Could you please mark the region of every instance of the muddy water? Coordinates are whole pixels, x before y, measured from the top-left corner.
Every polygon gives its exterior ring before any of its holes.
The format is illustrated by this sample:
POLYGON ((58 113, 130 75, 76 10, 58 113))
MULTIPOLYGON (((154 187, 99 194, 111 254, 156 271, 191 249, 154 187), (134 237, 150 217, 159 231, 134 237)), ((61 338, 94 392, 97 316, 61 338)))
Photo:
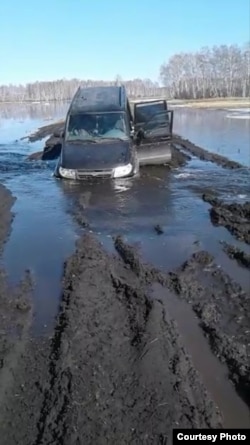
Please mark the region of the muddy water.
MULTIPOLYGON (((249 194, 249 172, 228 172, 212 164, 194 160, 187 166, 178 170, 173 174, 163 167, 143 169, 139 178, 131 180, 74 184, 68 181, 62 182, 55 180, 52 176, 55 163, 26 162, 26 155, 42 149, 43 141, 32 144, 16 140, 41 125, 54 116, 58 118, 63 117, 68 104, 61 105, 37 105, 0 108, 0 126, 1 130, 0 149, 0 178, 18 199, 13 209, 16 214, 12 234, 6 246, 3 260, 10 275, 10 280, 16 282, 27 267, 32 270, 37 284, 35 294, 37 326, 48 325, 55 315, 60 294, 60 279, 64 260, 73 249, 78 229, 70 214, 70 210, 74 201, 81 203, 80 213, 89 221, 90 229, 97 234, 107 247, 111 246, 111 235, 124 234, 130 242, 139 244, 146 259, 165 270, 169 270, 177 266, 199 248, 203 248, 214 254, 222 265, 246 288, 248 284, 248 277, 246 272, 235 265, 221 250, 220 239, 232 242, 232 236, 222 228, 214 228, 207 217, 208 205, 196 196, 198 188, 216 183, 216 188, 229 199, 245 199, 249 194), (156 224, 160 225, 165 233, 159 236, 153 228, 156 224)), ((182 131, 188 126, 190 111, 178 110, 176 114, 176 129, 183 123, 182 131)), ((243 147, 248 135, 242 131, 242 121, 236 120, 225 120, 226 124, 233 121, 238 128, 237 139, 243 147)), ((203 134, 203 117, 196 117, 192 130, 197 137, 199 123, 203 134)), ((225 146, 229 145, 233 153, 234 146, 225 129, 223 133, 225 146)), ((213 126, 211 113, 209 122, 211 135, 213 126)), ((218 126, 213 141, 217 145, 218 126)))
POLYGON ((57 310, 60 297, 60 284, 63 263, 73 250, 74 243, 76 239, 76 229, 70 217, 66 212, 64 198, 48 172, 35 172, 35 180, 31 182, 30 175, 9 179, 5 181, 6 186, 13 191, 17 199, 13 208, 15 215, 12 227, 12 234, 6 246, 3 257, 3 261, 13 283, 17 283, 23 275, 26 269, 31 270, 35 283, 35 321, 36 331, 40 332, 42 328, 52 324, 57 310))
POLYGON ((227 157, 250 167, 250 115, 249 110, 213 110, 176 108, 174 120, 174 132, 188 139, 206 149, 227 157))
POLYGON ((198 321, 188 303, 181 301, 169 292, 167 292, 158 284, 152 285, 152 294, 154 298, 160 298, 164 303, 171 317, 176 320, 183 342, 192 358, 195 367, 199 372, 206 387, 212 396, 219 409, 223 414, 224 428, 243 428, 250 425, 250 414, 247 406, 236 393, 232 385, 227 377, 227 368, 213 355, 205 338, 199 326, 198 321), (201 360, 201 356, 204 358, 201 360))
MULTIPOLYGON (((43 141, 32 144, 14 141, 42 124, 52 116, 62 117, 65 110, 65 105, 60 108, 45 106, 39 111, 39 107, 34 105, 29 111, 26 107, 12 115, 10 109, 0 120, 1 137, 0 142, 0 181, 6 185, 18 199, 13 208, 15 215, 11 235, 5 247, 2 262, 8 273, 10 282, 14 283, 19 281, 25 270, 30 268, 35 282, 34 300, 35 308, 35 319, 34 330, 38 334, 52 326, 60 298, 62 273, 64 261, 73 250, 79 231, 86 230, 94 232, 108 248, 112 248, 112 235, 123 234, 128 241, 138 245, 145 259, 166 271, 171 270, 178 266, 194 252, 201 249, 207 250, 215 256, 217 262, 247 290, 249 285, 249 277, 246 271, 238 266, 222 252, 220 239, 237 244, 225 229, 212 227, 208 215, 208 205, 199 198, 199 188, 215 186, 228 199, 236 199, 243 200, 249 197, 249 177, 247 172, 229 172, 211 164, 193 160, 188 165, 171 173, 163 167, 143 169, 139 178, 112 182, 76 183, 59 181, 52 177, 55 163, 29 162, 25 160, 27 155, 42 148, 43 141), (88 229, 80 228, 72 215, 74 203, 80 204, 79 215, 90 224, 88 229), (163 228, 163 234, 158 235, 153 227, 158 224, 163 228)), ((223 373, 219 373, 216 380, 205 374, 204 379, 209 390, 222 410, 228 425, 240 426, 240 418, 236 416, 233 406, 242 414, 242 425, 246 424, 245 412, 223 373)), ((190 316, 188 326, 183 325, 182 309, 173 300, 170 304, 170 313, 179 323, 179 327, 193 358, 195 365, 202 375, 205 371, 202 363, 218 372, 213 356, 209 353, 203 363, 202 343, 192 343, 198 328, 190 316)), ((240 123, 237 135, 243 146, 246 136, 242 132, 240 123)), ((224 131, 225 145, 231 144, 224 131)), ((185 134, 186 137, 192 138, 190 134, 185 134)), ((214 144, 217 145, 215 133, 214 144)))

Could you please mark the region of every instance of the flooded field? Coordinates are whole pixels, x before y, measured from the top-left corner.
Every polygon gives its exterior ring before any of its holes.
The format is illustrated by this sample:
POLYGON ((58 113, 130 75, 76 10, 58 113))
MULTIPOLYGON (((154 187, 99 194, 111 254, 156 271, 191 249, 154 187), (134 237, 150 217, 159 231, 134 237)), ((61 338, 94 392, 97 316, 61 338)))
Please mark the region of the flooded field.
MULTIPOLYGON (((228 427, 250 427, 249 408, 250 404, 249 365, 249 267, 245 267, 227 254, 221 242, 235 246, 249 256, 249 245, 222 225, 213 225, 209 216, 211 204, 202 198, 203 194, 217 196, 224 202, 243 203, 250 200, 250 175, 249 170, 250 122, 248 118, 230 118, 231 110, 208 110, 175 109, 174 132, 211 151, 218 153, 244 165, 241 169, 229 170, 193 157, 186 165, 170 170, 165 167, 144 168, 137 179, 109 182, 77 183, 56 180, 52 175, 56 162, 26 161, 27 155, 43 149, 44 141, 29 143, 19 139, 53 119, 63 118, 67 105, 58 105, 40 105, 0 108, 0 181, 16 198, 11 211, 15 214, 10 235, 3 247, 1 265, 8 274, 8 284, 17 286, 29 269, 33 283, 32 296, 32 341, 26 336, 26 352, 19 369, 11 365, 11 376, 21 376, 5 394, 8 409, 0 411, 0 420, 8 423, 17 403, 16 425, 23 423, 23 428, 10 434, 8 426, 3 429, 2 436, 9 445, 20 443, 24 445, 52 443, 72 444, 79 443, 103 443, 101 437, 107 437, 107 443, 163 443, 174 422, 183 427, 224 425, 228 427), (35 387, 17 400, 13 397, 22 378, 38 383, 38 394, 35 387), (36 414, 27 435, 29 417, 21 413, 28 402, 36 414), (131 245, 132 254, 113 243, 116 236, 122 236, 126 245, 131 245), (154 287, 152 301, 147 287, 159 281, 164 288, 154 287), (122 406, 129 407, 130 413, 121 425, 122 406), (214 378, 207 374, 203 362, 215 372, 214 378), (169 397, 177 408, 171 413, 167 401, 169 397), (57 430, 53 425, 61 414, 61 422, 57 430), (149 345, 155 341, 157 345, 146 355, 149 345), (81 405, 89 404, 89 411, 81 409, 81 405), (78 395, 87 392, 86 398, 82 401, 78 395), (77 371, 77 359, 83 376, 77 371), (79 432, 72 430, 75 421, 79 432), (75 253, 76 239, 80 243, 75 253), (37 378, 32 373, 32 366, 37 373, 37 378), (145 381, 149 382, 145 394, 145 381)), ((0 395, 3 383, 0 366, 0 395)))
POLYGON ((200 110, 180 108, 175 110, 175 126, 174 131, 178 134, 207 149, 228 157, 245 165, 250 167, 249 135, 250 133, 250 109, 244 109, 204 110, 200 110))

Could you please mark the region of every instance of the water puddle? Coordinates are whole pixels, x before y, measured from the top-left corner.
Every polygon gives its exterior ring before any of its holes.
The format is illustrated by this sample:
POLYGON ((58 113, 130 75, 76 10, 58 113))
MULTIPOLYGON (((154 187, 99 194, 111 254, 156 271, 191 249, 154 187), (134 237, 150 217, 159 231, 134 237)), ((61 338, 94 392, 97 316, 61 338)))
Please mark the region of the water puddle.
POLYGON ((164 289, 158 284, 152 285, 153 297, 161 300, 166 306, 167 311, 174 320, 176 320, 183 342, 192 359, 194 366, 200 374, 205 386, 224 417, 224 428, 250 428, 250 415, 248 407, 238 395, 234 388, 233 384, 229 380, 227 376, 228 372, 227 367, 222 364, 212 353, 208 343, 199 326, 197 318, 188 303, 180 300, 164 289))

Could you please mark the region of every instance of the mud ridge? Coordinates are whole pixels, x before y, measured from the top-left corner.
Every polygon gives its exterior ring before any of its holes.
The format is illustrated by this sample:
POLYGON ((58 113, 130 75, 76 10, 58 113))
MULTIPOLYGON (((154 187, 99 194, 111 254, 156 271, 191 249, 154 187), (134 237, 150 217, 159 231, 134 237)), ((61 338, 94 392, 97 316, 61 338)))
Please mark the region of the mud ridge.
POLYGON ((1 252, 5 241, 6 241, 8 234, 9 236, 12 221, 14 216, 12 212, 11 213, 11 209, 15 201, 15 199, 9 191, 4 186, 0 184, 0 254, 1 252))
POLYGON ((27 136, 21 138, 21 140, 25 140, 26 139, 30 142, 34 142, 39 141, 45 138, 46 137, 52 137, 51 135, 55 134, 53 133, 58 133, 63 130, 64 126, 64 120, 62 120, 43 126, 39 128, 33 133, 27 136))
POLYGON ((43 392, 43 401, 39 418, 37 422, 37 436, 34 445, 40 445, 44 443, 44 437, 46 429, 49 428, 53 442, 54 443, 62 443, 62 437, 66 432, 67 427, 64 422, 65 414, 69 404, 68 399, 71 392, 71 374, 69 368, 58 370, 58 362, 61 363, 62 343, 63 335, 68 323, 66 315, 69 304, 69 296, 65 296, 62 302, 58 318, 57 324, 55 328, 54 335, 51 341, 49 358, 48 359, 48 370, 49 382, 43 392), (57 410, 52 410, 55 403, 57 407, 57 410), (62 393, 62 397, 58 398, 58 393, 62 393), (58 382, 60 382, 60 387, 58 387, 58 382))
MULTIPOLYGON (((206 391, 183 346, 175 324, 170 318, 162 304, 156 300, 151 300, 147 285, 138 263, 136 272, 119 257, 109 255, 92 235, 86 234, 79 240, 76 251, 65 264, 62 301, 53 337, 50 343, 50 352, 47 360, 43 354, 34 356, 34 347, 26 350, 26 362, 37 359, 31 368, 26 370, 25 382, 34 380, 35 370, 46 368, 36 374, 36 385, 32 386, 33 395, 29 391, 19 407, 17 399, 15 410, 6 413, 5 422, 11 415, 12 429, 5 431, 4 438, 9 445, 20 443, 24 445, 70 444, 161 444, 171 441, 172 429, 174 425, 187 428, 200 427, 216 428, 222 425, 221 417, 206 391), (30 411, 34 409, 34 400, 36 400, 36 413, 28 433, 20 426, 30 419, 30 411), (10 440, 18 418, 20 427, 15 432, 16 442, 10 440), (22 409, 24 402, 27 410, 22 409)), ((38 342, 36 350, 42 349, 38 342)), ((116 242, 122 244, 121 239, 116 242)))
POLYGON ((226 242, 222 242, 223 248, 223 249, 227 254, 229 257, 230 258, 236 260, 239 265, 247 268, 250 269, 250 255, 248 254, 244 251, 238 248, 237 247, 226 242))
POLYGON ((212 206, 210 210, 210 216, 211 220, 214 225, 223 226, 232 234, 238 239, 245 242, 245 243, 250 244, 250 200, 242 204, 236 203, 225 203, 212 195, 208 194, 203 194, 202 198, 212 206))
POLYGON ((178 135, 174 135, 173 139, 173 143, 179 145, 179 146, 193 155, 204 161, 207 161, 215 163, 225 168, 234 169, 240 169, 245 167, 241 164, 235 161, 233 161, 223 156, 209 151, 201 147, 196 145, 189 140, 182 137, 178 135))
POLYGON ((215 262, 213 257, 207 251, 201 251, 196 253, 178 269, 167 274, 158 271, 146 264, 142 264, 138 253, 132 246, 128 246, 119 236, 115 242, 115 246, 124 260, 135 273, 148 283, 158 282, 174 292, 181 298, 192 304, 193 309, 200 319, 202 329, 208 336, 211 348, 215 354, 222 362, 227 364, 229 371, 229 376, 235 385, 236 389, 246 402, 250 406, 250 333, 250 294, 246 294, 238 283, 234 282, 215 262))
POLYGON ((182 298, 191 303, 194 310, 200 319, 202 328, 208 336, 212 350, 219 358, 222 362, 226 362, 229 370, 229 377, 234 383, 239 393, 243 396, 249 407, 250 405, 250 345, 249 341, 250 337, 250 295, 245 293, 240 286, 229 277, 215 262, 213 257, 205 251, 201 251, 196 253, 176 271, 169 274, 169 286, 182 298))
POLYGON ((172 157, 170 162, 169 164, 170 168, 177 168, 186 165, 191 159, 192 158, 185 153, 184 153, 173 144, 171 144, 172 153, 172 157))

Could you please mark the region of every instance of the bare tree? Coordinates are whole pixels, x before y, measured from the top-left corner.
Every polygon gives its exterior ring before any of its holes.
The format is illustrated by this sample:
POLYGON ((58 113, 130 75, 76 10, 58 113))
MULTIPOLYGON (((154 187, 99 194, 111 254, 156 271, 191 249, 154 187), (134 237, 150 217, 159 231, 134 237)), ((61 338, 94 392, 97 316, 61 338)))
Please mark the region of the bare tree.
POLYGON ((250 46, 249 43, 242 48, 236 45, 226 46, 227 45, 216 46, 211 49, 206 47, 195 53, 182 53, 172 56, 167 63, 163 64, 160 69, 160 76, 163 83, 167 90, 168 96, 176 98, 188 98, 192 99, 218 97, 249 97, 250 93, 249 71, 250 61, 250 46))
POLYGON ((146 96, 156 96, 163 93, 160 90, 157 82, 152 82, 149 78, 144 81, 140 79, 136 79, 129 81, 123 81, 120 75, 117 75, 114 81, 99 81, 74 79, 68 80, 64 79, 48 82, 43 81, 41 82, 29 83, 24 86, 22 85, 14 86, 16 85, 6 85, 0 86, 0 101, 5 102, 23 102, 27 101, 32 102, 64 101, 70 100, 73 96, 75 92, 80 85, 87 87, 93 86, 110 85, 119 85, 124 84, 130 96, 139 97, 146 96))

